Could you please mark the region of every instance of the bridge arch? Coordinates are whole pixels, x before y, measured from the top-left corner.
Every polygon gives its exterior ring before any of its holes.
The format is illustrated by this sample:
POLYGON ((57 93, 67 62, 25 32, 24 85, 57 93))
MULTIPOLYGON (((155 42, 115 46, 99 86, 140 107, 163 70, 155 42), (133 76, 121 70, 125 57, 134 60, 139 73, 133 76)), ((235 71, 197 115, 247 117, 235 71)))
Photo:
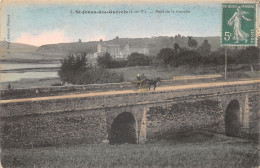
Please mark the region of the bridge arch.
POLYGON ((238 136, 240 128, 240 105, 238 100, 234 99, 235 100, 230 101, 226 109, 225 114, 225 134, 228 136, 238 136))
POLYGON ((111 131, 109 143, 112 144, 117 144, 128 143, 133 144, 137 143, 136 130, 136 120, 132 113, 128 112, 124 112, 120 114, 114 119, 114 120, 111 127, 111 131))

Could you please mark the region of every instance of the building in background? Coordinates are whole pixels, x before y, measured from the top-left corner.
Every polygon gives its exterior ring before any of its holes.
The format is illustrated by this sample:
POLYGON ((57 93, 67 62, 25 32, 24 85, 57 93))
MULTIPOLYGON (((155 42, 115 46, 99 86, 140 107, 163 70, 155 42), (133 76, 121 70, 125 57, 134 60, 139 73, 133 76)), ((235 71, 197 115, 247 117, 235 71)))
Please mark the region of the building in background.
POLYGON ((109 44, 105 42, 101 41, 100 42, 97 47, 97 52, 94 53, 95 58, 107 52, 107 53, 111 53, 110 54, 113 59, 126 59, 130 54, 135 52, 146 55, 149 55, 149 47, 147 46, 136 46, 128 44, 124 45, 116 44, 109 44))

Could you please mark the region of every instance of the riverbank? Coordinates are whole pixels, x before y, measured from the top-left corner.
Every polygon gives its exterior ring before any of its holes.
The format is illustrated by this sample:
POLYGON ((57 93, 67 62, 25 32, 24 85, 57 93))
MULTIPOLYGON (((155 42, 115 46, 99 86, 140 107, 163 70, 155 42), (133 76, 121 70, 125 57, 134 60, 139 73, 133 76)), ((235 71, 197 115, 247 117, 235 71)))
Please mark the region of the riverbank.
POLYGON ((3 167, 30 167, 45 168, 43 167, 56 168, 71 167, 75 168, 88 167, 99 168, 103 167, 128 168, 141 168, 176 167, 189 168, 193 167, 200 168, 208 167, 215 168, 251 167, 256 167, 259 165, 258 150, 259 148, 256 142, 237 138, 228 137, 224 135, 205 132, 190 132, 181 134, 169 140, 161 140, 144 144, 124 144, 120 145, 98 144, 87 144, 71 146, 49 147, 43 147, 28 149, 3 149, 1 155, 2 163, 3 167))
POLYGON ((1 82, 0 85, 2 89, 7 89, 8 84, 10 83, 10 84, 14 89, 21 88, 26 88, 41 87, 52 86, 54 84, 62 83, 58 77, 53 77, 51 78, 25 78, 18 81, 6 82, 1 82))
MULTIPOLYGON (((48 64, 36 65, 32 64, 30 65, 25 65, 28 67, 10 68, 2 69, 1 76, 2 81, 0 84, 2 89, 6 89, 9 83, 15 88, 23 88, 42 87, 46 87, 55 85, 59 85, 61 82, 58 77, 57 73, 58 69, 57 64, 48 65, 48 64), (5 79, 17 79, 19 80, 5 82, 5 79)), ((124 73, 124 78, 126 82, 136 81, 136 74, 143 74, 149 78, 155 78, 159 77, 163 80, 170 80, 175 79, 181 76, 185 76, 189 78, 181 79, 184 81, 195 76, 206 75, 221 76, 223 77, 216 77, 216 80, 223 79, 224 75, 224 66, 212 67, 192 67, 194 68, 180 67, 176 68, 170 67, 159 67, 155 68, 152 66, 138 66, 136 67, 130 67, 111 69, 107 70, 111 72, 124 73)), ((239 80, 245 78, 260 78, 260 71, 258 70, 250 71, 250 68, 243 69, 243 65, 239 65, 235 67, 229 67, 227 75, 227 80, 239 80)), ((19 64, 20 66, 23 64, 19 64)))

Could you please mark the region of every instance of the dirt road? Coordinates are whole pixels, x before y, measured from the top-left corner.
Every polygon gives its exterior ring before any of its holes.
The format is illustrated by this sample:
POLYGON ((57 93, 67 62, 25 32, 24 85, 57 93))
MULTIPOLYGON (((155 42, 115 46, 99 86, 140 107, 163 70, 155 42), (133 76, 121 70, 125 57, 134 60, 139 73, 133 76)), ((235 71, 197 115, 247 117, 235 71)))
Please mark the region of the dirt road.
MULTIPOLYGON (((64 99, 73 98, 90 97, 95 96, 114 95, 127 94, 132 93, 136 93, 141 91, 127 90, 123 90, 121 91, 114 91, 96 92, 86 93, 80 94, 82 93, 74 94, 76 93, 70 94, 55 96, 42 97, 30 98, 15 99, 7 100, 0 100, 0 104, 9 103, 23 102, 32 101, 51 100, 56 99, 64 99)), ((159 87, 154 91, 155 90, 148 91, 151 92, 155 92, 171 90, 184 90, 189 89, 204 88, 215 87, 226 86, 244 84, 248 84, 259 83, 260 85, 260 80, 248 80, 246 81, 239 81, 225 82, 205 83, 190 84, 186 85, 170 86, 165 86, 159 87)))

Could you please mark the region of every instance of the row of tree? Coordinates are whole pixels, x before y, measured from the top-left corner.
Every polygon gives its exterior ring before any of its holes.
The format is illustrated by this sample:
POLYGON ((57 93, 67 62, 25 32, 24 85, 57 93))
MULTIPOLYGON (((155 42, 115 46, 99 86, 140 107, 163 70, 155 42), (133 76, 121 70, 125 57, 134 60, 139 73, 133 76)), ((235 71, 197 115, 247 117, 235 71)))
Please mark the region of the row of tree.
MULTIPOLYGON (((178 67, 178 66, 183 65, 192 67, 197 66, 224 65, 225 52, 224 48, 220 48, 216 51, 211 52, 211 46, 208 42, 208 40, 204 40, 204 42, 198 47, 198 42, 190 37, 188 43, 189 48, 184 47, 180 47, 178 43, 174 44, 173 48, 165 48, 161 49, 157 56, 147 56, 143 54, 137 53, 133 53, 128 56, 126 60, 114 60, 109 53, 106 53, 97 57, 97 62, 100 67, 107 68, 116 68, 132 66, 146 66, 154 64, 167 65, 178 67)), ((234 49, 228 49, 228 64, 255 64, 259 62, 259 48, 255 47, 248 47, 240 50, 234 49)))
MULTIPOLYGON (((105 69, 116 68, 131 66, 141 66, 158 65, 167 66, 167 65, 176 67, 181 66, 187 66, 192 67, 201 66, 224 65, 225 57, 225 52, 224 48, 220 48, 216 51, 211 52, 211 46, 206 39, 198 48, 197 42, 190 37, 188 43, 189 47, 190 48, 180 47, 178 43, 174 44, 173 48, 165 48, 161 49, 157 56, 147 56, 143 54, 137 53, 133 53, 128 56, 126 60, 114 60, 109 53, 105 53, 97 58, 98 67, 93 67, 89 62, 87 58, 87 53, 83 52, 74 54, 69 54, 65 59, 61 60, 61 65, 58 74, 62 82, 66 82, 74 84, 108 83, 113 83, 120 82, 124 81, 124 75, 121 73, 111 72, 105 69)), ((228 49, 228 64, 248 64, 253 66, 259 64, 259 57, 260 49, 256 47, 247 47, 241 50, 233 49, 228 49)))
MULTIPOLYGON (((181 48, 177 50, 176 49, 166 48, 162 49, 158 55, 157 54, 157 59, 162 59, 165 66, 166 65, 177 66, 182 65, 195 66, 199 66, 224 65, 225 57, 225 49, 221 48, 216 51, 210 52, 205 49, 206 47, 200 47, 197 49, 193 49, 181 48)), ((228 52, 228 64, 235 64, 233 65, 242 64, 246 64, 255 65, 260 62, 259 61, 259 48, 255 47, 247 47, 247 48, 239 50, 233 49, 228 49, 227 54, 228 52)))
POLYGON ((128 56, 126 60, 122 59, 123 60, 116 60, 111 57, 110 53, 104 53, 103 55, 99 55, 97 58, 97 62, 100 67, 105 68, 119 68, 123 67, 140 66, 146 66, 150 65, 152 61, 152 57, 148 56, 145 55, 140 53, 134 52, 128 56))

